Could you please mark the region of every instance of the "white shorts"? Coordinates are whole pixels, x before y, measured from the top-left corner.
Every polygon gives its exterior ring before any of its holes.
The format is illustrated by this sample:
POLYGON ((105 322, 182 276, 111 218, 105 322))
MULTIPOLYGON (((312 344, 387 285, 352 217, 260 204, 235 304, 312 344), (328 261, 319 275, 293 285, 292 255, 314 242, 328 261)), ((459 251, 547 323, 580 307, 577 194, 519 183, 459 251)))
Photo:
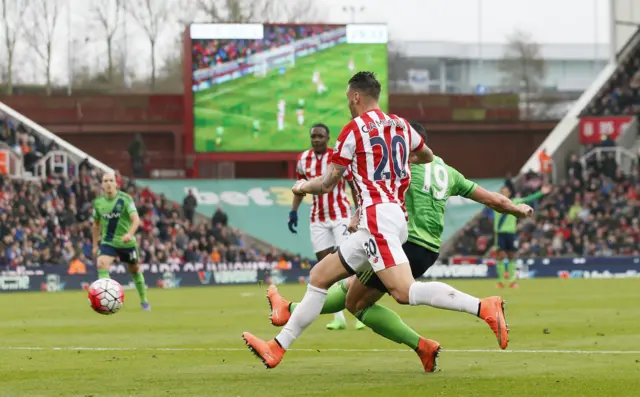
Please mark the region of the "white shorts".
POLYGON ((315 253, 323 251, 329 248, 337 247, 344 242, 349 235, 348 229, 349 219, 339 219, 334 221, 318 222, 311 223, 310 227, 310 231, 312 246, 315 253))
POLYGON ((408 235, 407 223, 404 212, 398 204, 386 203, 367 207, 362 213, 358 231, 350 235, 344 243, 339 246, 340 259, 344 266, 356 273, 372 268, 376 272, 404 263, 408 263, 407 257, 403 250, 402 245, 407 241, 408 235))

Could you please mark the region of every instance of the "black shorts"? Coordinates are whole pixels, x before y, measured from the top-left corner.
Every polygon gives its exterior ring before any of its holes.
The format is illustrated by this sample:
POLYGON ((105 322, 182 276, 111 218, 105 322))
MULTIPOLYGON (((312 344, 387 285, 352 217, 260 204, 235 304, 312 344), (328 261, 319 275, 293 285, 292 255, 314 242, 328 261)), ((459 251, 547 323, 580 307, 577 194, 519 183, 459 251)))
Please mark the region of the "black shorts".
POLYGON ((517 251, 515 245, 516 235, 512 233, 497 233, 497 244, 500 251, 513 252, 517 251))
POLYGON ((139 256, 138 252, 137 247, 123 248, 118 248, 105 244, 101 244, 98 252, 98 256, 107 256, 117 258, 123 262, 131 265, 139 263, 139 256))
MULTIPOLYGON (((408 259, 414 279, 421 277, 436 261, 438 258, 439 254, 417 244, 407 241, 402 247, 408 259)), ((377 276, 374 271, 371 269, 357 275, 359 280, 367 287, 376 289, 387 294, 388 291, 382 282, 377 276)))

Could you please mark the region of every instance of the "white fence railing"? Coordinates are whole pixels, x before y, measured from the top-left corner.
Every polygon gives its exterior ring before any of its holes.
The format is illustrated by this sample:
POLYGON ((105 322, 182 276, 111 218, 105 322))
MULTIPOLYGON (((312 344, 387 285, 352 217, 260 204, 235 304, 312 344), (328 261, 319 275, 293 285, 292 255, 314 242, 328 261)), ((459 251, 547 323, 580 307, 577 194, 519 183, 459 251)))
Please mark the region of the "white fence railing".
POLYGON ((50 131, 31 120, 22 114, 16 111, 0 101, 0 112, 1 112, 25 125, 45 141, 53 141, 62 149, 68 153, 77 164, 87 159, 92 166, 104 172, 113 172, 113 169, 59 137, 50 131))
POLYGON ((587 165, 590 159, 594 158, 599 161, 604 160, 606 155, 612 153, 614 154, 617 165, 626 175, 630 174, 637 159, 636 155, 632 152, 622 147, 599 147, 591 150, 581 157, 580 161, 586 173, 587 165))
POLYGON ((79 170, 79 162, 69 156, 67 152, 59 150, 47 152, 35 165, 33 175, 41 179, 45 179, 50 175, 58 177, 68 178, 77 175, 79 170))

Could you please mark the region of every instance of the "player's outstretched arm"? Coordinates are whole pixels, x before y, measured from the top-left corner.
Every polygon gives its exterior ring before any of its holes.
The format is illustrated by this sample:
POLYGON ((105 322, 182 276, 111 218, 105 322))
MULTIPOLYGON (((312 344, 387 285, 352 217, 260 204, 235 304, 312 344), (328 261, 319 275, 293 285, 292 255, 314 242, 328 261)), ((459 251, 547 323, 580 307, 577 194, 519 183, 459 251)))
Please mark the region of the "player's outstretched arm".
POLYGON ((414 164, 424 164, 429 163, 433 161, 434 157, 432 150, 425 144, 418 149, 410 153, 409 161, 414 164))
POLYGON ((539 199, 548 194, 552 191, 552 186, 548 184, 543 186, 542 187, 538 192, 537 192, 525 197, 512 200, 516 203, 527 203, 538 200, 539 199))
POLYGON ((343 176, 347 168, 348 167, 334 163, 330 163, 327 170, 323 175, 307 181, 303 180, 297 181, 292 190, 294 194, 302 195, 306 194, 321 195, 332 191, 343 176))
POLYGON ((533 215, 533 209, 525 204, 516 204, 514 203, 506 197, 498 193, 490 192, 479 186, 477 186, 470 198, 477 202, 485 205, 496 211, 501 213, 513 215, 519 218, 527 217, 533 215))

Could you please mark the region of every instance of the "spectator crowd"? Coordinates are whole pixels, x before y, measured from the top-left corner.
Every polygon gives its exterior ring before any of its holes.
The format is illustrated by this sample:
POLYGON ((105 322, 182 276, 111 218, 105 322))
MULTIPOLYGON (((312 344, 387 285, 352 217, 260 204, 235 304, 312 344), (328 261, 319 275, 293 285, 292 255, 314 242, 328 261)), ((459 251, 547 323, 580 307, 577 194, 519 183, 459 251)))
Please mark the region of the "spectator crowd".
POLYGON ((611 79, 605 85, 600 92, 585 111, 585 115, 596 116, 634 115, 640 113, 640 47, 636 47, 618 66, 611 79))
MULTIPOLYGON (((591 156, 584 166, 574 154, 569 161, 567 175, 553 188, 552 192, 535 203, 536 215, 534 221, 519 221, 519 249, 518 256, 522 258, 566 256, 571 257, 640 255, 640 169, 637 160, 630 173, 625 174, 617 163, 614 152, 591 156)), ((465 226, 455 247, 456 255, 493 255, 493 230, 492 211, 486 211, 465 226)), ((540 174, 530 173, 524 175, 516 192, 515 197, 522 197, 537 191, 543 183, 540 174)), ((504 186, 516 186, 508 179, 504 186)))
MULTIPOLYGON (((64 177, 49 173, 47 179, 42 180, 37 178, 23 179, 0 175, 0 270, 19 267, 50 266, 68 266, 73 262, 88 266, 93 265, 91 218, 93 200, 101 194, 100 180, 101 174, 84 161, 72 175, 64 177)), ((117 181, 121 188, 134 198, 142 223, 137 234, 141 263, 158 264, 164 263, 179 264, 187 262, 212 263, 247 261, 289 261, 300 262, 301 258, 292 254, 279 252, 274 249, 263 253, 249 245, 243 233, 229 226, 227 216, 220 207, 211 218, 199 220, 195 212, 197 203, 192 196, 185 199, 186 208, 129 181, 117 174, 117 181)), ((44 144, 27 128, 0 112, 0 130, 2 141, 24 157, 26 169, 49 151, 56 148, 54 144, 44 144), (26 160, 29 153, 35 153, 35 160, 26 160)))
POLYGON ((335 28, 330 26, 280 26, 268 25, 264 27, 264 38, 259 40, 241 39, 232 40, 210 39, 194 39, 192 52, 193 66, 193 71, 208 68, 228 62, 241 59, 254 54, 291 43, 298 40, 320 34, 335 28))

